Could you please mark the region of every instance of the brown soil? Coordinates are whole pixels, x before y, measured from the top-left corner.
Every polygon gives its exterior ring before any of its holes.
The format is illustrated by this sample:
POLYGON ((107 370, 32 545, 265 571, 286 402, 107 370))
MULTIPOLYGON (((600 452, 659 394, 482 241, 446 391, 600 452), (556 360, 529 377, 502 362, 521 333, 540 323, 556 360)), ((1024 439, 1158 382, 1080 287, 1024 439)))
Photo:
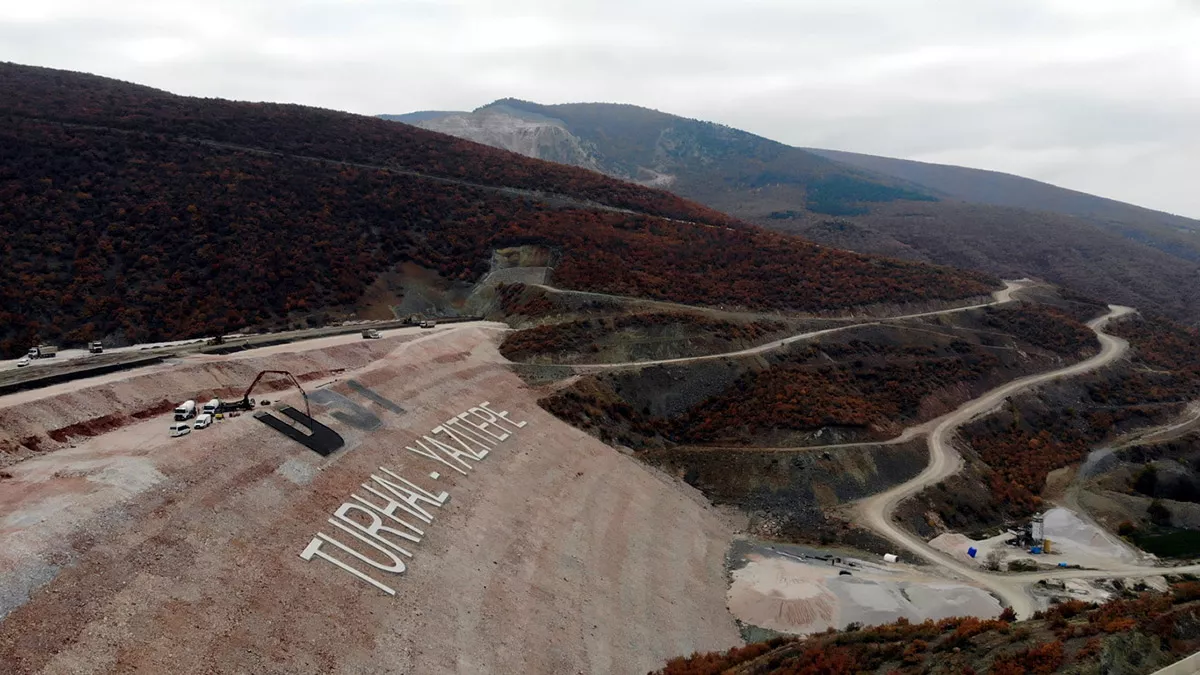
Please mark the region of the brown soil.
MULTIPOLYGON (((462 328, 424 334, 410 341, 373 341, 297 354, 267 354, 268 359, 299 359, 351 369, 313 384, 352 397, 351 378, 404 408, 399 416, 371 403, 383 426, 371 432, 355 431, 314 403, 314 414, 345 437, 346 448, 325 459, 245 415, 177 440, 166 437, 167 415, 123 427, 14 465, 0 495, 0 614, 0 660, 9 672, 497 672, 646 672, 676 654, 727 648, 741 642, 725 606, 724 559, 732 533, 710 506, 693 491, 544 413, 519 379, 500 364, 493 330, 462 328), (430 490, 446 490, 453 498, 434 514, 403 575, 374 574, 396 591, 391 597, 322 560, 298 557, 317 532, 340 533, 326 519, 382 465, 430 490), (419 435, 485 400, 528 422, 465 476, 402 449, 419 435)), ((74 401, 91 409, 74 414, 89 419, 109 414, 119 401, 139 400, 138 409, 220 386, 208 366, 186 365, 88 391, 2 410, 29 429, 61 428, 74 401)), ((246 364, 214 359, 236 383, 246 364)))

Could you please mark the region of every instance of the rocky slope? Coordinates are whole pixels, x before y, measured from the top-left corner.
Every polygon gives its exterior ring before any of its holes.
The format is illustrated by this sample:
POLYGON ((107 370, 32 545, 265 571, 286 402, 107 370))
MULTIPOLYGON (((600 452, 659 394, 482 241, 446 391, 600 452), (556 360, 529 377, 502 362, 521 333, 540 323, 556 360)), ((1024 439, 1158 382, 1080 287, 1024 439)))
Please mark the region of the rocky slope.
POLYGON ((1161 311, 1189 322, 1200 320, 1200 221, 1173 216, 1004 174, 829 151, 794 148, 731 128, 628 105, 602 104, 547 105, 504 99, 470 113, 429 114, 407 120, 422 127, 548 159, 593 169, 623 179, 658 186, 760 225, 800 235, 817 242, 861 252, 968 267, 1003 276, 1036 276, 1114 302, 1161 311))

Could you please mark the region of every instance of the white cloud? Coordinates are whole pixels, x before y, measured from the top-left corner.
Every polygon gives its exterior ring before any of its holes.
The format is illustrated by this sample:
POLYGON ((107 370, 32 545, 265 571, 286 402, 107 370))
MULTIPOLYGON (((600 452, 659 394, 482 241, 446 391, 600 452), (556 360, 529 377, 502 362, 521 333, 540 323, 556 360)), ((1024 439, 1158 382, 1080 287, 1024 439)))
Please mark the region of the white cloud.
POLYGON ((1002 170, 1200 218, 1200 195, 1190 184, 1200 168, 1194 120, 1200 115, 1200 3, 1189 0, 734 0, 211 0, 0 0, 0 59, 93 72, 192 95, 297 102, 370 114, 425 109, 467 109, 510 95, 544 102, 593 101, 627 102, 737 126, 787 143, 929 159, 1002 170))

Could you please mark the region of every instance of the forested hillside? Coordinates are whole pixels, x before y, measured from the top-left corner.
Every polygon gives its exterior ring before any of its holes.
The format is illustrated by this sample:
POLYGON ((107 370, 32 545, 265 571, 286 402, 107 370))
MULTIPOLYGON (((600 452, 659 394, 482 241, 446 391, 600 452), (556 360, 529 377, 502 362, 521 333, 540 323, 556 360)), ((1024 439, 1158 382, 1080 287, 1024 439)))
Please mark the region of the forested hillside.
POLYGON ((724 652, 683 656, 669 662, 659 675, 767 675, 845 675, 868 673, 955 675, 969 674, 1013 675, 1062 673, 1120 673, 1130 675, 1148 675, 1193 653, 1200 645, 1200 583, 1179 580, 1168 593, 1132 593, 1099 606, 1074 599, 1050 607, 1027 621, 1016 621, 1010 610, 997 619, 952 618, 915 624, 905 621, 873 627, 849 626, 844 630, 806 638, 781 637, 724 652))
POLYGON ((8 64, 0 67, 0 350, 11 356, 38 340, 75 342, 101 338, 140 340, 193 336, 261 324, 286 316, 310 316, 350 307, 380 273, 413 262, 452 280, 472 282, 484 275, 494 248, 533 243, 562 251, 554 282, 565 287, 704 304, 810 311, 873 303, 962 298, 987 292, 996 282, 982 275, 831 250, 759 229, 666 193, 373 118, 293 106, 194 99, 96 77, 8 64))
POLYGON ((899 200, 936 201, 931 192, 914 185, 830 161, 815 154, 719 124, 685 118, 631 105, 594 103, 546 105, 506 98, 470 113, 419 116, 405 120, 416 125, 535 156, 591 168, 619 178, 665 186, 681 196, 705 202, 725 193, 779 186, 798 190, 799 208, 830 216, 867 213, 866 204, 899 200), (541 128, 540 142, 529 144, 527 137, 541 128))
POLYGON ((1003 277, 1033 276, 1109 301, 1165 313, 1190 323, 1200 322, 1200 222, 1003 174, 789 146, 739 130, 634 106, 599 103, 548 105, 505 99, 468 113, 425 114, 405 121, 531 155, 564 161, 666 189, 758 225, 795 234, 826 245, 868 253, 970 268, 1003 277))
POLYGON ((808 149, 814 154, 852 166, 920 184, 943 196, 970 203, 1038 210, 1080 217, 1118 234, 1149 245, 1172 255, 1200 263, 1200 221, 1140 207, 1005 173, 830 150, 808 149))

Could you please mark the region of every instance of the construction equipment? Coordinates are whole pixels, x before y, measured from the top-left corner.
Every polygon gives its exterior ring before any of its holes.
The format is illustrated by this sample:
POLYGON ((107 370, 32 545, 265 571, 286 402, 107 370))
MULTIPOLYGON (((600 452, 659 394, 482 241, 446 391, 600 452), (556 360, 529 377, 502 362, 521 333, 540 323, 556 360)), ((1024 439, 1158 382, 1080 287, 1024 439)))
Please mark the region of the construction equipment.
POLYGON ((89 343, 89 353, 96 354, 103 353, 104 348, 102 342, 98 341, 93 341, 89 343))
POLYGON ((27 354, 29 358, 34 359, 56 357, 58 348, 56 346, 48 345, 40 345, 35 347, 30 348, 27 354))
POLYGON ((197 407, 194 400, 188 400, 179 405, 174 411, 174 419, 177 421, 184 421, 197 416, 197 407))
POLYGON ((255 402, 251 395, 255 387, 263 377, 269 374, 273 374, 286 376, 297 388, 303 397, 306 408, 305 412, 311 419, 311 411, 307 394, 303 389, 297 379, 289 371, 275 370, 264 370, 257 375, 245 392, 241 399, 232 401, 220 401, 215 412, 222 413, 237 411, 252 411, 255 407, 255 402))

